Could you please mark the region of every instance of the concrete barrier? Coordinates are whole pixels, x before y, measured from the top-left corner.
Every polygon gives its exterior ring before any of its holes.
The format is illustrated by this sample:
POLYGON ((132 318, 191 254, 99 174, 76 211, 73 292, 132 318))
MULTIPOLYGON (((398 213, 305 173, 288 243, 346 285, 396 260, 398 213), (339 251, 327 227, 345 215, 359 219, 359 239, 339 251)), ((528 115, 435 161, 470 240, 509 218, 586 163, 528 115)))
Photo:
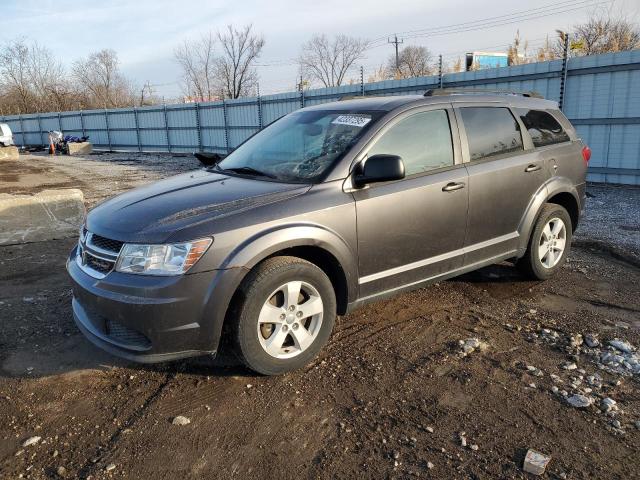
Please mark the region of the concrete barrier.
POLYGON ((0 146, 0 161, 5 160, 18 160, 19 158, 19 152, 17 147, 15 146, 10 146, 6 147, 4 146, 0 146))
POLYGON ((81 155, 88 154, 92 153, 93 148, 91 142, 81 142, 79 143, 67 143, 68 151, 68 155, 81 155))
POLYGON ((83 193, 77 189, 62 189, 58 190, 45 190, 34 195, 20 195, 0 194, 0 245, 7 245, 70 237, 78 234, 85 212, 83 193))

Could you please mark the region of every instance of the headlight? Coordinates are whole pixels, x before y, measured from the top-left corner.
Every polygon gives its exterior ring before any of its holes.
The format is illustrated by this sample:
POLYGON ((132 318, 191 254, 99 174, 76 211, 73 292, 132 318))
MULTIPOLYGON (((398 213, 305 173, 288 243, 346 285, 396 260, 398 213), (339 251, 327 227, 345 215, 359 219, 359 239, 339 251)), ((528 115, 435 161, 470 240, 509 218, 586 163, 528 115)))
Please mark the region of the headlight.
POLYGON ((207 238, 188 242, 163 245, 124 244, 119 255, 115 270, 119 272, 126 273, 154 275, 178 275, 186 272, 195 264, 211 245, 213 239, 207 238))

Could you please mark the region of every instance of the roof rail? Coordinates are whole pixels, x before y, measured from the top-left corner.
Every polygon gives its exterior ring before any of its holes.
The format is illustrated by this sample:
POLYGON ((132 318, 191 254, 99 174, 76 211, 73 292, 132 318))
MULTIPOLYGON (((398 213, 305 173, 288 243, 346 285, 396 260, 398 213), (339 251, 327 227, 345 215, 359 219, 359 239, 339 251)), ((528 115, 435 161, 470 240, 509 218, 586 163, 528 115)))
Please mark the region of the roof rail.
POLYGON ((433 96, 456 95, 490 94, 507 95, 515 95, 533 98, 545 98, 537 92, 531 91, 520 92, 516 91, 500 90, 468 89, 460 88, 435 88, 427 90, 424 94, 425 97, 433 96))
POLYGON ((359 94, 346 94, 348 95, 344 95, 338 98, 338 101, 343 101, 350 100, 368 98, 363 95, 359 94))

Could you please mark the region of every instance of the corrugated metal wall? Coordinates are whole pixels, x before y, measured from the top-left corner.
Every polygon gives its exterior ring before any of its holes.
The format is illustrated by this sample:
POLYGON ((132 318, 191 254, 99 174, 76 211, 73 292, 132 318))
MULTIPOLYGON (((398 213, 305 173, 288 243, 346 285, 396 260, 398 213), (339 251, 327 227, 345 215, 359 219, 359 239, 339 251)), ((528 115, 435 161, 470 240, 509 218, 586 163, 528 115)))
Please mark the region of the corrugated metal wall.
MULTIPOLYGON (((95 147, 117 150, 189 152, 198 151, 228 152, 261 128, 276 119, 301 107, 333 101, 347 95, 379 95, 420 94, 439 85, 439 77, 433 76, 379 82, 239 99, 220 102, 74 112, 32 114, 18 116, 0 117, 0 121, 9 124, 19 145, 37 145, 46 143, 46 132, 58 129, 70 135, 89 135, 95 147)), ((640 184, 640 50, 569 59, 563 109, 593 151, 588 180, 612 183, 640 184)), ((559 102, 562 77, 562 59, 548 62, 445 75, 442 82, 444 87, 471 87, 520 91, 532 90, 559 102)))

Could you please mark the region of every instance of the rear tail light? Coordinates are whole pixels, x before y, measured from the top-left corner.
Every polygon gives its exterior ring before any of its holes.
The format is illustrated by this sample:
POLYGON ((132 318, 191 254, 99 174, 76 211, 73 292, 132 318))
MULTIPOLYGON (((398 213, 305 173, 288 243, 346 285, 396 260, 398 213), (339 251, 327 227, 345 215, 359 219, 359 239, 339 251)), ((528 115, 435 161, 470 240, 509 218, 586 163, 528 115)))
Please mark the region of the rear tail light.
POLYGON ((582 149, 582 155, 585 165, 588 165, 589 161, 591 157, 591 150, 588 146, 584 146, 582 149))

